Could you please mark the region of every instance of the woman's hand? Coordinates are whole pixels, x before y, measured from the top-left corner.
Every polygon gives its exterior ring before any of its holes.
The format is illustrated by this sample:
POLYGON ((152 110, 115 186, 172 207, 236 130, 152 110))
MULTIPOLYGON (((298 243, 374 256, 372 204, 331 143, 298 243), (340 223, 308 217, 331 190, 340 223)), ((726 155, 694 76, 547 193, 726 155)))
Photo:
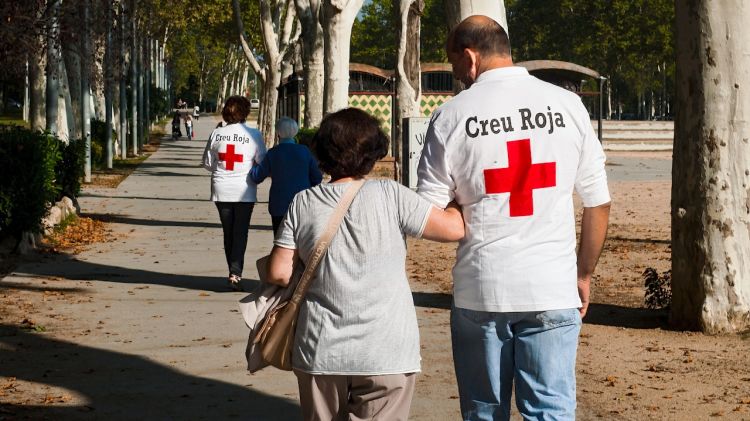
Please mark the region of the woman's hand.
POLYGON ((293 272, 293 266, 296 255, 296 250, 284 248, 278 246, 274 246, 271 253, 268 266, 268 282, 274 284, 286 287, 289 283, 293 272))
POLYGON ((435 241, 444 242, 449 242, 461 240, 465 234, 465 228, 460 206, 453 200, 443 211, 433 205, 423 233, 422 238, 435 241))

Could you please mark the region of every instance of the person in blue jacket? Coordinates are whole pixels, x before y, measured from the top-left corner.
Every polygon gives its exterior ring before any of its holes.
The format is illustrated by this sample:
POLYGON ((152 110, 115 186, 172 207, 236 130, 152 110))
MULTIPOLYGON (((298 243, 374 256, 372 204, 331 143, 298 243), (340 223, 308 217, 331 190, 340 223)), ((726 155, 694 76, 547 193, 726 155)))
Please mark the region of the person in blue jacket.
POLYGON ((299 129, 296 121, 288 117, 282 117, 277 122, 275 127, 279 142, 276 146, 270 149, 260 165, 254 166, 250 173, 251 180, 258 185, 269 175, 272 179, 269 198, 269 212, 272 218, 272 225, 275 236, 291 201, 298 192, 317 185, 322 181, 322 175, 317 162, 310 151, 306 146, 297 144, 294 138, 299 129))

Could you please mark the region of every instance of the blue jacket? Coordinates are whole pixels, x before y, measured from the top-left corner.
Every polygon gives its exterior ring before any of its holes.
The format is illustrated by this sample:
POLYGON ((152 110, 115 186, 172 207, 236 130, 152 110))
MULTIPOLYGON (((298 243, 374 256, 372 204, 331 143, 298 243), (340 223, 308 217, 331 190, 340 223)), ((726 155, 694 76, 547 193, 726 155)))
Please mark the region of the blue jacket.
POLYGON ((261 183, 267 176, 272 178, 269 201, 269 212, 272 216, 281 217, 285 215, 289 205, 295 194, 305 189, 319 184, 322 180, 322 175, 318 167, 317 162, 307 147, 295 143, 294 139, 282 139, 277 146, 270 149, 260 165, 256 165, 251 169, 250 177, 256 184, 261 183))

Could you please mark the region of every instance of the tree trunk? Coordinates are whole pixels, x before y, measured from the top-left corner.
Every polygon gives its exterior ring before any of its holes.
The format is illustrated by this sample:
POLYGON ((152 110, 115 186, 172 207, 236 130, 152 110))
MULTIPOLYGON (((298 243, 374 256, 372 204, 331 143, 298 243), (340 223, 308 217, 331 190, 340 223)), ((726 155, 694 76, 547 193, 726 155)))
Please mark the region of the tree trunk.
POLYGON ((454 0, 445 2, 446 16, 449 26, 453 28, 464 19, 473 15, 485 15, 497 21, 506 31, 509 35, 508 29, 505 5, 503 0, 454 0))
POLYGON ((82 14, 81 47, 80 68, 81 90, 81 124, 82 136, 84 137, 86 146, 86 156, 84 166, 84 180, 87 184, 91 182, 91 171, 92 165, 91 158, 91 101, 90 78, 91 49, 90 44, 89 21, 89 0, 82 0, 82 14))
POLYGON ((120 1, 119 20, 119 49, 120 53, 119 82, 119 90, 120 130, 118 136, 120 144, 120 156, 122 160, 127 158, 127 137, 128 132, 127 127, 127 78, 128 74, 127 70, 126 43, 126 28, 127 24, 125 0, 120 1))
POLYGON ((105 155, 106 167, 110 170, 113 166, 113 150, 112 139, 113 111, 112 66, 112 50, 113 46, 112 39, 112 28, 113 24, 112 13, 112 6, 111 2, 106 2, 106 19, 105 52, 103 66, 103 81, 104 87, 105 109, 104 108, 106 130, 105 135, 105 155))
POLYGON ((130 69, 131 95, 130 99, 131 121, 130 129, 131 133, 131 144, 133 155, 138 157, 139 151, 138 129, 139 125, 138 100, 138 76, 137 53, 137 29, 135 15, 136 17, 136 11, 137 0, 132 0, 129 10, 130 24, 130 69))
POLYGON ((29 84, 30 94, 29 102, 30 106, 29 111, 30 128, 33 130, 45 130, 45 92, 46 88, 45 67, 45 58, 43 53, 43 49, 39 46, 30 58, 29 63, 29 84))
POLYGON ((60 64, 60 58, 58 46, 59 42, 59 26, 58 17, 60 4, 58 0, 53 0, 48 3, 50 12, 50 24, 47 36, 47 47, 46 96, 46 102, 45 106, 46 116, 46 130, 56 136, 58 132, 59 92, 60 64))
POLYGON ((396 118, 392 142, 393 146, 393 154, 395 161, 395 179, 401 182, 401 159, 403 128, 403 119, 411 117, 421 117, 420 106, 421 93, 420 42, 420 17, 424 8, 424 2, 420 0, 399 0, 398 4, 394 1, 394 11, 400 23, 398 30, 399 43, 397 52, 396 75, 396 108, 395 112, 396 118))
POLYGON ((324 98, 324 115, 348 107, 350 45, 352 25, 363 3, 363 0, 324 0, 322 25, 324 34, 324 53, 325 57, 324 64, 325 73, 324 98))
POLYGON ((323 116, 324 76, 324 38, 323 29, 320 22, 320 0, 295 0, 296 9, 302 32, 301 39, 303 62, 303 75, 305 82, 305 94, 304 127, 310 128, 319 126, 323 116))
POLYGON ((261 115, 258 126, 258 129, 263 133, 266 146, 270 148, 274 144, 275 136, 275 123, 276 111, 278 100, 278 90, 276 89, 279 85, 281 77, 280 68, 275 71, 270 71, 267 78, 264 82, 263 93, 259 112, 261 115))
POLYGON ((74 139, 83 139, 80 126, 81 118, 81 78, 79 52, 78 46, 72 43, 65 46, 63 53, 67 77, 67 87, 70 98, 70 103, 69 112, 72 118, 68 119, 69 131, 70 136, 74 139))
POLYGON ((750 4, 740 0, 688 0, 676 2, 676 38, 677 42, 676 109, 672 193, 672 293, 671 320, 677 328, 698 329, 708 333, 738 332, 750 328, 750 157, 750 96, 746 92, 750 87, 750 57, 747 53, 747 45, 750 40, 750 4))

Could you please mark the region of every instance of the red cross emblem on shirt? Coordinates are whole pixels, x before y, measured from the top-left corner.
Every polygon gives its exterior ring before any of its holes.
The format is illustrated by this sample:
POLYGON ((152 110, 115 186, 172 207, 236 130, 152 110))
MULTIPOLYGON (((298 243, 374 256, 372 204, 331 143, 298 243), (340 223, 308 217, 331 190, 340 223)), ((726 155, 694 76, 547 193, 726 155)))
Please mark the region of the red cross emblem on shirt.
POLYGON ((234 170, 234 162, 243 162, 243 154, 235 154, 235 145, 231 144, 226 146, 226 152, 218 154, 220 160, 225 162, 225 168, 230 171, 234 170))
POLYGON ((508 168, 484 169, 485 187, 486 194, 510 193, 509 203, 510 207, 510 217, 533 215, 533 189, 552 187, 556 185, 556 162, 532 164, 531 159, 530 138, 521 140, 511 141, 506 144, 508 155, 508 168))

